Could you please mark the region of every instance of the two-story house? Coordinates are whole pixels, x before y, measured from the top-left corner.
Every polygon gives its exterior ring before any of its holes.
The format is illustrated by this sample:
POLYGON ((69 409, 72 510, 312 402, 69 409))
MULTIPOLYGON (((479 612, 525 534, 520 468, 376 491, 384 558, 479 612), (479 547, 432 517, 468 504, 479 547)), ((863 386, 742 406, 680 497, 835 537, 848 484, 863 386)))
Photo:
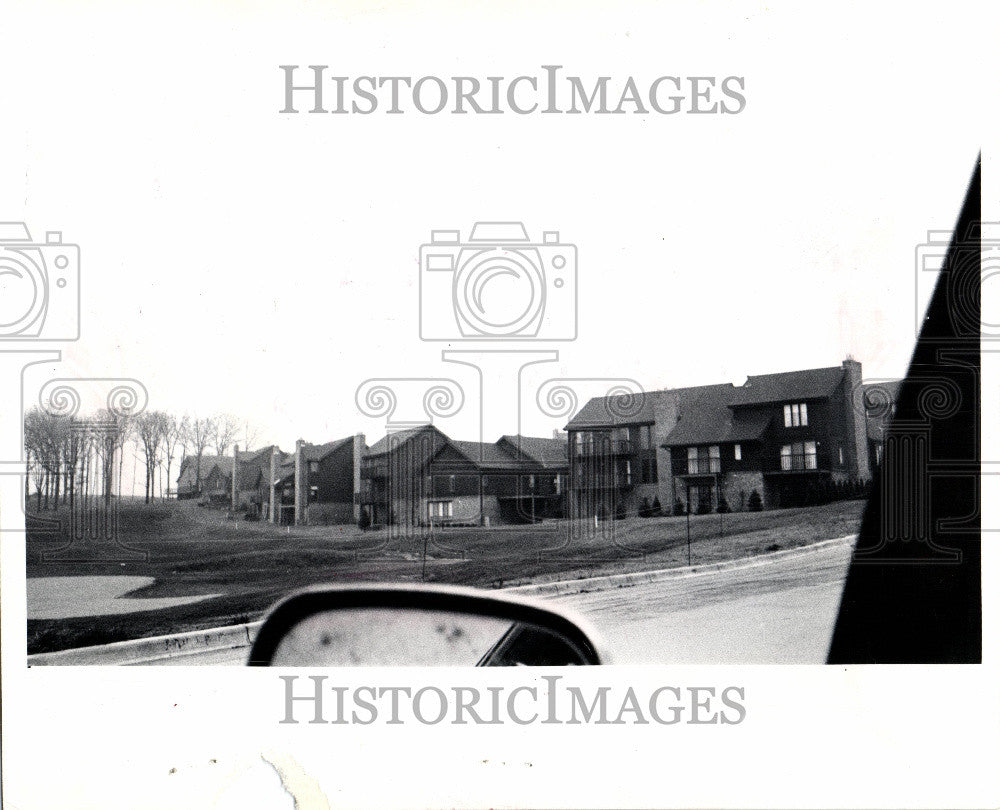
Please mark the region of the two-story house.
POLYGON ((278 507, 274 515, 275 522, 309 525, 342 524, 356 522, 360 514, 361 464, 366 450, 363 433, 320 444, 313 444, 298 440, 294 453, 276 459, 274 482, 275 500, 278 507))
POLYGON ((670 468, 670 455, 663 445, 669 433, 677 424, 681 413, 693 413, 693 404, 701 398, 712 401, 734 386, 726 384, 644 392, 639 394, 592 398, 567 424, 569 440, 569 514, 574 517, 611 517, 623 513, 631 515, 659 503, 662 508, 670 509, 673 489, 670 468))
POLYGON ((865 399, 860 363, 848 357, 841 366, 752 376, 743 385, 721 384, 591 399, 569 422, 571 514, 580 517, 634 514, 658 500, 663 511, 670 511, 676 503, 693 511, 715 511, 723 501, 733 511, 747 509, 754 491, 766 507, 800 504, 824 481, 867 481, 871 476, 871 456, 877 451, 870 435, 871 409, 865 399))
POLYGON ((731 510, 746 509, 755 490, 765 506, 786 506, 802 504, 827 481, 867 481, 871 476, 866 413, 860 363, 849 358, 839 367, 834 367, 752 376, 743 384, 716 398, 701 397, 680 419, 663 444, 670 451, 674 497, 696 512, 718 509, 721 497, 731 510))
POLYGON ((504 436, 494 443, 454 440, 435 427, 427 425, 387 435, 371 447, 364 461, 362 471, 362 505, 371 523, 417 526, 436 525, 489 525, 530 522, 563 515, 567 468, 565 439, 504 436))

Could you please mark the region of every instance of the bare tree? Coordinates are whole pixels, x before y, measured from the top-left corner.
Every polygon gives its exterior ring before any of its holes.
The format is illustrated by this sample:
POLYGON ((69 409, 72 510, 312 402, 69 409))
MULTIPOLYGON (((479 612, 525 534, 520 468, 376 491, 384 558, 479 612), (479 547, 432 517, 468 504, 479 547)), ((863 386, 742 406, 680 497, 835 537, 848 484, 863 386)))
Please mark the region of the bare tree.
POLYGON ((231 414, 223 414, 218 416, 213 420, 214 424, 213 441, 214 448, 218 457, 225 456, 227 450, 239 436, 240 430, 240 426, 237 420, 231 414))
POLYGON ((182 460, 186 453, 187 439, 190 426, 189 416, 185 415, 179 419, 171 415, 167 417, 163 438, 163 442, 165 461, 165 469, 167 481, 167 490, 168 496, 171 485, 171 469, 174 458, 179 448, 182 460))
POLYGON ((167 414, 161 411, 148 411, 138 415, 134 421, 134 431, 143 450, 146 470, 145 483, 145 502, 149 503, 155 498, 155 477, 161 451, 170 418, 167 414))
POLYGON ((249 422, 245 422, 244 425, 243 447, 248 450, 256 445, 256 443, 259 437, 259 432, 257 428, 253 426, 251 426, 249 422))
POLYGON ((186 435, 186 444, 191 447, 195 458, 195 485, 196 491, 200 491, 201 477, 201 460, 206 450, 210 445, 215 434, 215 421, 210 418, 195 418, 189 420, 186 435))
POLYGON ((41 410, 36 407, 30 410, 25 414, 24 425, 24 436, 26 455, 30 477, 35 486, 36 502, 36 511, 42 511, 42 495, 44 486, 45 472, 44 456, 45 452, 44 434, 45 428, 43 423, 46 416, 41 410))

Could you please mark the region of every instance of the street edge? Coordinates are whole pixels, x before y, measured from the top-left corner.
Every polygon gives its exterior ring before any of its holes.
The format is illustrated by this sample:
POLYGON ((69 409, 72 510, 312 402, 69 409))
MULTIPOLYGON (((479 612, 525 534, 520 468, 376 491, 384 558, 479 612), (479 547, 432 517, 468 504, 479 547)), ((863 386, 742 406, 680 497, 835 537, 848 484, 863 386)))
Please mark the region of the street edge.
MULTIPOLYGON (((262 621, 139 639, 30 655, 26 658, 28 666, 118 665, 141 665, 216 650, 249 648, 262 621)), ((504 588, 505 592, 527 596, 562 596, 608 590, 662 581, 700 576, 723 571, 753 568, 771 564, 785 558, 813 553, 827 547, 854 541, 858 535, 852 534, 795 547, 739 559, 705 564, 542 583, 504 588)))

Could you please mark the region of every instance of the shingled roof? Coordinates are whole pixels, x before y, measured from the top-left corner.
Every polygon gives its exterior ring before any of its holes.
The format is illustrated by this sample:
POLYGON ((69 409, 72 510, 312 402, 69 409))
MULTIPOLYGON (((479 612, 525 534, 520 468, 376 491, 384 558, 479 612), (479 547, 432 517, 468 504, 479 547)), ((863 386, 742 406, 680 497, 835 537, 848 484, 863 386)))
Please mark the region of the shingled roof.
POLYGON ((667 395, 667 391, 652 391, 636 393, 592 398, 572 417, 565 429, 570 430, 586 429, 592 427, 599 427, 651 423, 655 421, 653 403, 655 397, 667 395))
POLYGON ((339 449, 345 445, 353 441, 353 435, 348 437, 318 445, 306 443, 303 448, 303 456, 306 461, 320 461, 331 453, 339 449))
POLYGON ((429 423, 390 433, 380 439, 368 449, 368 456, 378 456, 389 452, 392 448, 397 447, 414 437, 424 432, 435 434, 441 439, 448 439, 439 429, 429 423))
POLYGON ((822 399, 831 396, 844 378, 844 368, 840 366, 833 367, 749 376, 743 386, 736 388, 736 393, 731 403, 732 407, 798 400, 822 399))
POLYGON ((517 457, 499 444, 474 441, 450 440, 450 444, 471 462, 480 468, 497 469, 504 469, 508 470, 521 468, 523 464, 517 457))
POLYGON ((706 387, 683 403, 677 423, 663 442, 663 446, 707 444, 746 441, 759 438, 765 431, 770 421, 770 415, 757 413, 745 414, 734 413, 730 404, 737 390, 729 384, 706 387))
POLYGON ((546 438, 512 435, 503 435, 498 443, 504 443, 517 452, 546 468, 563 468, 568 466, 568 444, 566 438, 546 438))

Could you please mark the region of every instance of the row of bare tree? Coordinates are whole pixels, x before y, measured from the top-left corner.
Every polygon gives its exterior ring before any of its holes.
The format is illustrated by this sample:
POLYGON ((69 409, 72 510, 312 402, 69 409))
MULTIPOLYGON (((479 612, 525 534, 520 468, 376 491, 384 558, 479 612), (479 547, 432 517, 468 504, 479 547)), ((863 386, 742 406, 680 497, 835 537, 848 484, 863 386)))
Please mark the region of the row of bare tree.
POLYGON ((201 485, 201 459, 210 449, 222 457, 242 436, 249 446, 255 440, 248 426, 241 426, 235 418, 227 414, 211 417, 176 416, 162 411, 146 411, 133 416, 102 409, 88 418, 54 415, 36 407, 25 413, 24 432, 28 476, 24 495, 29 499, 33 483, 36 510, 58 508, 61 502, 73 503, 75 497, 87 498, 99 495, 109 500, 120 486, 126 448, 132 445, 141 457, 145 468, 145 500, 148 504, 156 497, 158 477, 162 498, 164 476, 169 493, 175 460, 191 456, 194 460, 196 489, 201 485))

